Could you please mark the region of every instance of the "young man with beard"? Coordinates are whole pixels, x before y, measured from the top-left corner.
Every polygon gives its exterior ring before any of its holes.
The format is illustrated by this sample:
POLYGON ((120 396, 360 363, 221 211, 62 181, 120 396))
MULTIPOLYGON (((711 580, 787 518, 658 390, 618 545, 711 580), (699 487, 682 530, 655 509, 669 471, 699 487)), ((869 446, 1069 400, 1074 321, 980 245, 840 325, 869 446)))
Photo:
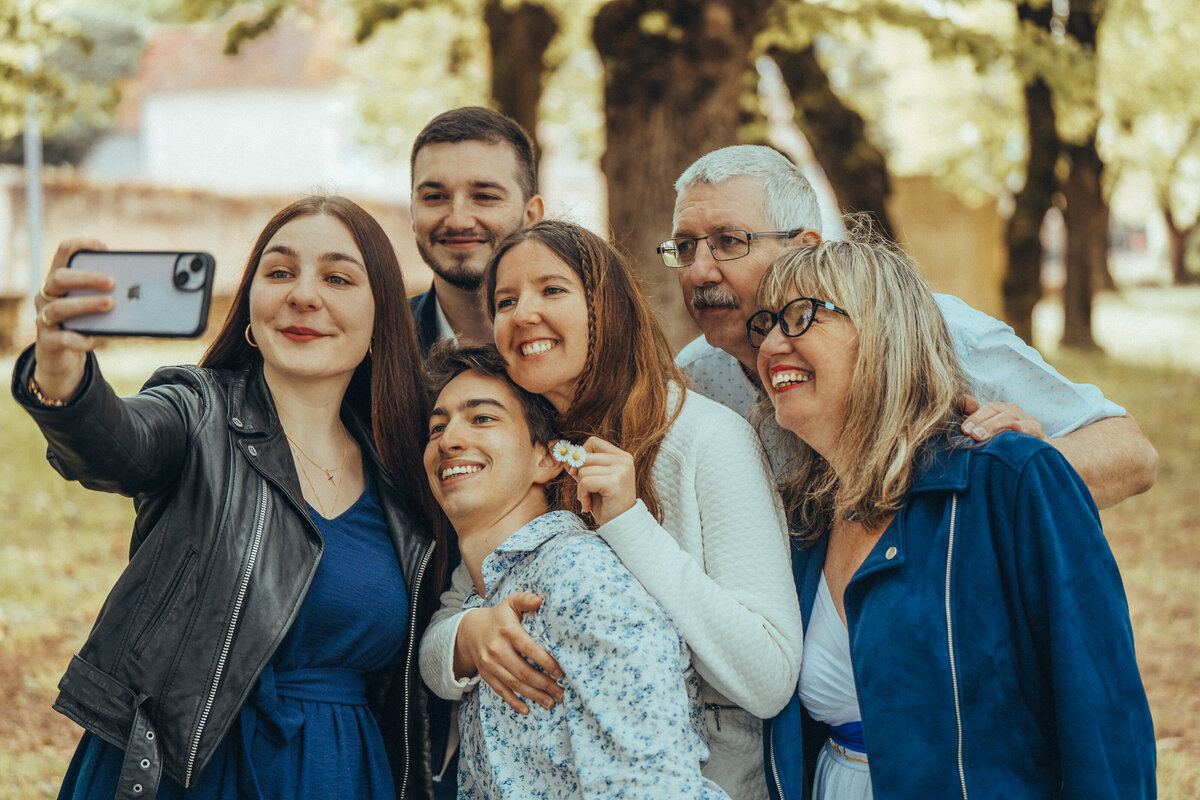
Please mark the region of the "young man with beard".
POLYGON ((499 241, 513 231, 537 223, 544 214, 543 200, 536 192, 536 170, 532 142, 516 122, 501 113, 481 107, 466 107, 444 112, 429 122, 416 138, 411 153, 411 210, 413 230, 420 255, 435 274, 430 290, 410 299, 422 352, 426 353, 436 340, 453 337, 474 342, 491 342, 491 326, 481 291, 483 269, 499 241))

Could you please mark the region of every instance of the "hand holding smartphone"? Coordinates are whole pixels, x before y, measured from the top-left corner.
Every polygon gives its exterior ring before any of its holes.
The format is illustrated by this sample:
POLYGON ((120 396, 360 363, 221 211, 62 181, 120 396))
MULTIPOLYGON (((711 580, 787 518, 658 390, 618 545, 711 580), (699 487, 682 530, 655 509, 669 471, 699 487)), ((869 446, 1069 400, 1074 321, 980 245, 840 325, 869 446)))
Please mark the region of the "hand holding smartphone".
MULTIPOLYGON (((70 257, 66 267, 111 275, 116 283, 112 290, 113 308, 110 312, 70 317, 62 322, 62 328, 89 335, 191 338, 200 336, 205 331, 215 274, 215 261, 209 253, 196 251, 182 252, 80 250, 70 257)), ((95 295, 102 292, 86 289, 70 291, 67 296, 95 295)))

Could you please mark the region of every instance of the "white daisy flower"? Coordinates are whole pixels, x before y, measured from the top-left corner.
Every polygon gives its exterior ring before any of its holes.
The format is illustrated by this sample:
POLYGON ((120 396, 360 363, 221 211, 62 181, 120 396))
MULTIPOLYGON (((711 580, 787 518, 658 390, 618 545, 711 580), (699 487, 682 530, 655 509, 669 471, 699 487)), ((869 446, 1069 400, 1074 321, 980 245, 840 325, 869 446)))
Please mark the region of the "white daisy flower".
POLYGON ((587 455, 583 445, 570 445, 566 459, 566 464, 573 468, 577 468, 581 467, 585 464, 587 455))
POLYGON ((552 445, 551 452, 555 460, 559 462, 566 463, 570 455, 573 445, 568 441, 564 439, 556 440, 552 445))

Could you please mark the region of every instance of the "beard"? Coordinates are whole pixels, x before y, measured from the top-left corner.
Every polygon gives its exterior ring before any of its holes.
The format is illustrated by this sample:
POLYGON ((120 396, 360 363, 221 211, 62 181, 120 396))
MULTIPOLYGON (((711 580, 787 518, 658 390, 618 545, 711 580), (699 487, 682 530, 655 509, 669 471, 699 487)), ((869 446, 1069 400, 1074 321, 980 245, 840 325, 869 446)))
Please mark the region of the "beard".
MULTIPOLYGON (((482 269, 477 271, 471 266, 466 263, 467 259, 465 255, 439 261, 424 242, 417 241, 417 249, 422 259, 434 273, 455 288, 467 292, 476 292, 480 290, 483 284, 483 278, 482 269)), ((494 248, 495 242, 494 237, 489 234, 488 239, 494 248)))

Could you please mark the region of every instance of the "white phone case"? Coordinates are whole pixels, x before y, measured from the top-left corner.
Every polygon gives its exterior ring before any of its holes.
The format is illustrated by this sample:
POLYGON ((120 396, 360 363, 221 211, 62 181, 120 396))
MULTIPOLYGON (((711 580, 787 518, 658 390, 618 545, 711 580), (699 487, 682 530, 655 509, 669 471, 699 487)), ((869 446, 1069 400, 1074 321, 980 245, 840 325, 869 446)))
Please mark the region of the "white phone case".
MULTIPOLYGON (((206 252, 78 251, 71 258, 67 267, 111 275, 116 280, 112 293, 115 307, 109 312, 75 317, 63 322, 64 328, 92 335, 188 338, 200 336, 205 331, 215 272, 215 259, 206 252)), ((92 290, 76 290, 71 295, 102 294, 92 290)))

